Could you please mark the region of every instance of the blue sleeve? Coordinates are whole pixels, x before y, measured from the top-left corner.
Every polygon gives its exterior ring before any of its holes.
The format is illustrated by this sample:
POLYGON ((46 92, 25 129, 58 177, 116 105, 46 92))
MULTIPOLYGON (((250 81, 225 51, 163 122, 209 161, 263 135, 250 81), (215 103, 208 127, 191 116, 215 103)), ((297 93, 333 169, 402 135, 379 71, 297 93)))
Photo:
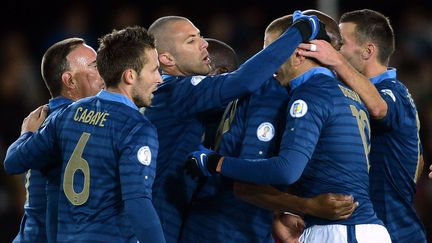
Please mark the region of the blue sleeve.
POLYGON ((166 242, 164 236, 158 215, 157 214, 150 199, 146 198, 137 198, 124 201, 125 209, 131 224, 136 237, 140 242, 152 242, 150 243, 166 242))
POLYGON ((5 171, 10 174, 16 174, 23 173, 30 169, 37 169, 39 170, 53 163, 59 162, 52 159, 59 157, 53 156, 57 151, 55 148, 55 130, 52 122, 49 122, 46 126, 34 133, 29 132, 22 135, 8 148, 4 163, 5 171))
POLYGON ((4 163, 4 167, 5 171, 9 174, 18 174, 23 173, 28 170, 20 164, 19 161, 21 161, 25 158, 20 157, 23 156, 16 151, 19 150, 20 145, 30 138, 33 134, 32 132, 27 132, 23 134, 14 142, 14 143, 10 145, 7 151, 4 163))
POLYGON ((405 86, 397 81, 386 80, 376 85, 376 87, 388 106, 387 113, 385 117, 379 120, 371 119, 371 124, 373 132, 385 132, 394 129, 404 129, 408 123, 416 120, 417 113, 415 105, 413 100, 409 92, 405 86))
POLYGON ((185 78, 176 84, 176 88, 170 91, 173 93, 170 101, 176 109, 171 111, 176 115, 184 117, 218 107, 222 106, 237 98, 242 97, 255 91, 263 85, 280 67, 293 53, 294 51, 302 41, 301 35, 297 28, 290 28, 275 41, 267 47, 256 54, 243 64, 234 72, 211 76, 194 76, 185 78))
POLYGON ((158 145, 156 129, 153 125, 148 122, 139 122, 139 123, 126 129, 122 130, 123 137, 120 138, 121 142, 120 146, 119 171, 122 195, 123 200, 146 197, 151 198, 152 192, 152 186, 154 181, 156 170, 156 160, 158 152, 158 145))
POLYGON ((385 132, 392 129, 393 127, 397 127, 398 126, 399 114, 398 103, 401 98, 401 97, 394 93, 393 90, 386 87, 381 87, 377 86, 377 88, 381 96, 385 101, 387 103, 387 107, 388 107, 386 116, 380 119, 371 119, 371 122, 372 130, 377 131, 385 132))
POLYGON ((293 53, 298 46, 302 41, 301 35, 297 28, 293 27, 290 27, 275 41, 249 59, 235 71, 226 76, 221 87, 221 97, 223 104, 244 95, 253 92, 266 82, 293 53))
POLYGON ((285 131, 282 138, 279 155, 269 159, 256 160, 231 158, 225 157, 222 166, 222 174, 236 179, 259 184, 283 184, 288 185, 293 183, 299 179, 305 167, 311 158, 319 139, 321 130, 324 126, 327 119, 330 113, 331 100, 326 92, 318 91, 317 86, 310 86, 305 85, 297 88, 293 93, 287 108, 285 131))
POLYGON ((267 159, 241 159, 229 157, 225 157, 222 165, 221 172, 223 175, 235 179, 247 182, 261 184, 268 184, 289 185, 297 181, 300 177, 305 167, 309 160, 304 154, 294 150, 289 150, 285 153, 278 155, 280 156, 267 159))

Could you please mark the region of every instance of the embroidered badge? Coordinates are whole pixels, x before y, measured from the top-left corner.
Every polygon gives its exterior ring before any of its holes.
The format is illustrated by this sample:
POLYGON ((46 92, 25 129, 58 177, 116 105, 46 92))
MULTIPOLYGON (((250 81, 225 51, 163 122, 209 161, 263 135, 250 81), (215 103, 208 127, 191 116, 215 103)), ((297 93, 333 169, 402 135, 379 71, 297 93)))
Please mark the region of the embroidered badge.
POLYGON ((268 122, 264 122, 259 125, 257 131, 257 136, 260 141, 264 141, 265 142, 269 141, 273 138, 275 134, 275 130, 273 125, 272 124, 268 122))
POLYGON ((140 163, 146 166, 149 166, 151 162, 151 151, 149 147, 148 146, 144 146, 140 148, 137 153, 137 158, 140 163))
POLYGON ((307 113, 308 108, 307 103, 300 99, 295 101, 294 101, 290 109, 290 115, 293 117, 299 118, 303 116, 307 113))

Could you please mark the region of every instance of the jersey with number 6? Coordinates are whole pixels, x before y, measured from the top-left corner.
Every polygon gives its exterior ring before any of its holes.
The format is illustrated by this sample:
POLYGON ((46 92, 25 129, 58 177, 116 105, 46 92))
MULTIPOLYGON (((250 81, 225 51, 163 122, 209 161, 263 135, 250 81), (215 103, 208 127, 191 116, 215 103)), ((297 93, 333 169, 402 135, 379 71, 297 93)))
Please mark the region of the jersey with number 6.
MULTIPOLYGON (((151 199, 151 189, 154 180, 158 145, 156 129, 138 110, 136 106, 123 95, 101 91, 97 96, 83 99, 74 103, 39 132, 34 134, 31 140, 24 144, 29 155, 40 159, 42 167, 59 161, 50 161, 49 157, 59 152, 62 159, 61 182, 60 186, 57 241, 62 242, 137 242, 124 209, 123 201, 130 199, 141 198, 151 199)), ((145 221, 146 212, 141 212, 145 221)))

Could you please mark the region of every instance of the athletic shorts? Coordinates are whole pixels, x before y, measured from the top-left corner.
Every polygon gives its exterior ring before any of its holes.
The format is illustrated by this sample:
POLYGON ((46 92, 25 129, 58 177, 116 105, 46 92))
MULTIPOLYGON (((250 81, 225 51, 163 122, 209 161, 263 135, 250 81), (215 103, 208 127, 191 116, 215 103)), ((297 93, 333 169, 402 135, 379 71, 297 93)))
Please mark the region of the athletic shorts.
POLYGON ((303 243, 360 243, 391 243, 391 239, 389 234, 387 230, 384 226, 376 224, 361 224, 357 225, 316 225, 305 229, 303 233, 300 237, 300 242, 303 243))

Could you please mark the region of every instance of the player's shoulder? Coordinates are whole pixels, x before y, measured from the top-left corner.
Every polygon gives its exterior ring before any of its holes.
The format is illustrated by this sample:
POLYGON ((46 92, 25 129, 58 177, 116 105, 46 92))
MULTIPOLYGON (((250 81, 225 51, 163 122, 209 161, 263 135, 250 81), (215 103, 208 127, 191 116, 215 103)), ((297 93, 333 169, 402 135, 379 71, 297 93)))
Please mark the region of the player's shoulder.
POLYGON ((407 87, 400 81, 396 79, 392 78, 387 78, 389 79, 385 79, 380 82, 376 83, 375 86, 378 90, 383 89, 390 89, 395 91, 396 92, 403 92, 407 90, 407 87))

